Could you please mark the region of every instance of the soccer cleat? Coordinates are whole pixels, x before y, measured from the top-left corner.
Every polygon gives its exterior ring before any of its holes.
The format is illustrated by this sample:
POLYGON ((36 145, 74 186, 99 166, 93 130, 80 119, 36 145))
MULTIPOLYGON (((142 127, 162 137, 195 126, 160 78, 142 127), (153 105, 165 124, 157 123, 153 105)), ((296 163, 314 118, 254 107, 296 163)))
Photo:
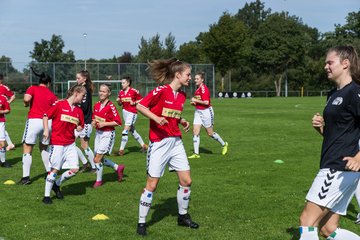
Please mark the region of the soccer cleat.
POLYGON ((179 226, 183 226, 196 229, 199 228, 199 224, 195 223, 197 222, 192 221, 192 220, 189 214, 180 215, 179 213, 178 218, 178 224, 179 226))
POLYGON ((228 144, 226 141, 224 145, 222 148, 222 155, 226 155, 228 150, 228 144))
POLYGON ((22 177, 20 181, 17 183, 23 185, 28 185, 32 183, 29 177, 22 177))
POLYGON ((6 168, 10 168, 13 166, 7 162, 2 162, 1 165, 1 167, 6 168))
POLYGON ((64 197, 61 191, 60 192, 60 187, 55 183, 54 182, 52 189, 55 193, 56 194, 56 198, 61 199, 65 198, 64 197))
POLYGON ((93 186, 93 188, 96 188, 102 186, 102 181, 96 181, 93 186))
POLYGON ((78 171, 82 173, 89 171, 89 167, 90 169, 89 163, 84 163, 86 164, 83 164, 82 168, 78 171))
POLYGON ((6 151, 14 150, 15 149, 15 145, 13 144, 11 144, 6 147, 6 151))
POLYGON ((360 213, 357 214, 357 219, 355 220, 355 224, 360 224, 360 213))
POLYGON ((193 154, 192 155, 187 158, 189 159, 195 159, 200 158, 200 155, 195 153, 193 154))
POLYGON ((143 153, 146 153, 148 149, 148 146, 145 144, 143 144, 141 150, 139 150, 143 153))
POLYGON ((50 197, 44 197, 42 201, 44 204, 52 204, 53 203, 50 197))
POLYGON ((119 165, 117 171, 118 177, 118 181, 121 182, 123 178, 123 172, 125 168, 125 166, 123 165, 119 165))
POLYGON ((142 236, 146 236, 147 234, 146 227, 146 223, 138 223, 137 227, 137 231, 136 231, 138 235, 142 236))
POLYGON ((88 172, 92 173, 96 173, 96 168, 90 168, 92 169, 88 172))

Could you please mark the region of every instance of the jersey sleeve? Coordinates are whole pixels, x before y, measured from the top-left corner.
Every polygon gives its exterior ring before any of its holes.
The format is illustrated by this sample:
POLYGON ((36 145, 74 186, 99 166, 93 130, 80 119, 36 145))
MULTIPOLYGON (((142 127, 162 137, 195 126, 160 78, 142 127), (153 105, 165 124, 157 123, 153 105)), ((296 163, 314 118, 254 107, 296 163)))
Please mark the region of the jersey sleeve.
POLYGON ((53 104, 46 113, 46 114, 48 118, 49 119, 53 119, 56 114, 58 110, 59 104, 59 102, 57 102, 53 104))
POLYGON ((151 108, 154 106, 160 101, 162 93, 163 93, 164 86, 160 86, 154 89, 146 96, 139 102, 139 104, 147 108, 151 108))
POLYGON ((352 93, 352 97, 350 103, 349 101, 348 107, 349 111, 357 118, 360 118, 360 88, 356 88, 352 93))
POLYGON ((114 121, 119 125, 121 126, 122 125, 122 121, 118 112, 117 107, 116 109, 115 105, 111 104, 110 107, 112 114, 112 121, 114 121))
POLYGON ((9 110, 10 111, 11 110, 9 102, 5 99, 4 104, 4 110, 9 110))
POLYGON ((142 99, 142 97, 138 90, 135 90, 135 95, 134 93, 135 101, 137 101, 142 99))
POLYGON ((25 94, 27 94, 33 96, 34 94, 34 88, 35 87, 31 86, 26 90, 25 94))
POLYGON ((201 90, 202 100, 205 101, 210 101, 210 94, 209 89, 205 86, 203 86, 201 90))
POLYGON ((80 125, 83 129, 84 127, 84 115, 81 109, 82 108, 78 108, 79 112, 79 127, 80 125))
POLYGON ((14 94, 6 85, 5 88, 4 95, 9 98, 13 96, 14 94))

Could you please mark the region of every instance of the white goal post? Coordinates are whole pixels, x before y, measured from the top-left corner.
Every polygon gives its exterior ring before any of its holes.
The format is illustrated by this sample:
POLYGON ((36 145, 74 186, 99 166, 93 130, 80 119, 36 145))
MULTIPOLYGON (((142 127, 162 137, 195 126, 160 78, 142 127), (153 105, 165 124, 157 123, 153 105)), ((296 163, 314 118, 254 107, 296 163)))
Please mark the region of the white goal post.
MULTIPOLYGON (((110 84, 112 91, 112 96, 114 92, 117 97, 118 92, 123 88, 121 86, 122 80, 92 80, 92 81, 95 86, 94 96, 95 95, 97 95, 99 88, 99 86, 103 83, 110 84)), ((77 81, 75 80, 68 80, 67 83, 68 84, 67 88, 69 91, 70 87, 71 87, 77 83, 77 81)))

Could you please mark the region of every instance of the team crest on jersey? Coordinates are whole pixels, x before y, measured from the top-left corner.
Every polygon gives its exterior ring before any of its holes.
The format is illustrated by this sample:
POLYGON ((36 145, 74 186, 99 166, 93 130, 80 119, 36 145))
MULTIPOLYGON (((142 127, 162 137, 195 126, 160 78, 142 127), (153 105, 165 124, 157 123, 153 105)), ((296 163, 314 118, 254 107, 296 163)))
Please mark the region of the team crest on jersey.
POLYGON ((337 97, 332 103, 332 105, 341 105, 343 101, 343 98, 341 97, 337 97))

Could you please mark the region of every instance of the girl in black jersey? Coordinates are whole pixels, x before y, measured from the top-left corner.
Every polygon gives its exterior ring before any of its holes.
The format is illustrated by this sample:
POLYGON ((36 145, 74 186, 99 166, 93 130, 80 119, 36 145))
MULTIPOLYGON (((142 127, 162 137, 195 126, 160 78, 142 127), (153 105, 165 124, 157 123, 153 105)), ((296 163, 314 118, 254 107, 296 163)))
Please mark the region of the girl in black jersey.
POLYGON ((81 150, 77 148, 78 155, 83 164, 83 166, 80 172, 91 170, 93 172, 97 172, 96 171, 94 160, 94 154, 92 150, 89 145, 89 142, 92 131, 92 124, 91 126, 92 118, 92 94, 94 90, 93 84, 90 78, 90 73, 86 70, 81 70, 76 74, 76 78, 77 84, 85 86, 87 92, 86 93, 80 105, 81 108, 84 114, 84 129, 80 132, 75 132, 75 136, 80 138, 81 146, 85 153, 89 161, 88 163, 81 150), (90 169, 89 162, 91 165, 91 169, 90 169))
POLYGON ((320 169, 306 197, 307 202, 300 217, 300 240, 319 239, 317 230, 319 229, 321 235, 329 239, 339 240, 344 239, 349 240, 360 239, 360 236, 347 230, 338 228, 340 215, 346 215, 346 210, 353 196, 360 178, 360 156, 358 142, 360 135, 360 87, 358 84, 360 81, 360 65, 359 58, 355 49, 351 46, 338 46, 328 50, 325 65, 325 70, 330 80, 335 83, 336 88, 329 93, 323 117, 318 112, 312 119, 312 125, 323 137, 323 141, 321 154, 320 169))

